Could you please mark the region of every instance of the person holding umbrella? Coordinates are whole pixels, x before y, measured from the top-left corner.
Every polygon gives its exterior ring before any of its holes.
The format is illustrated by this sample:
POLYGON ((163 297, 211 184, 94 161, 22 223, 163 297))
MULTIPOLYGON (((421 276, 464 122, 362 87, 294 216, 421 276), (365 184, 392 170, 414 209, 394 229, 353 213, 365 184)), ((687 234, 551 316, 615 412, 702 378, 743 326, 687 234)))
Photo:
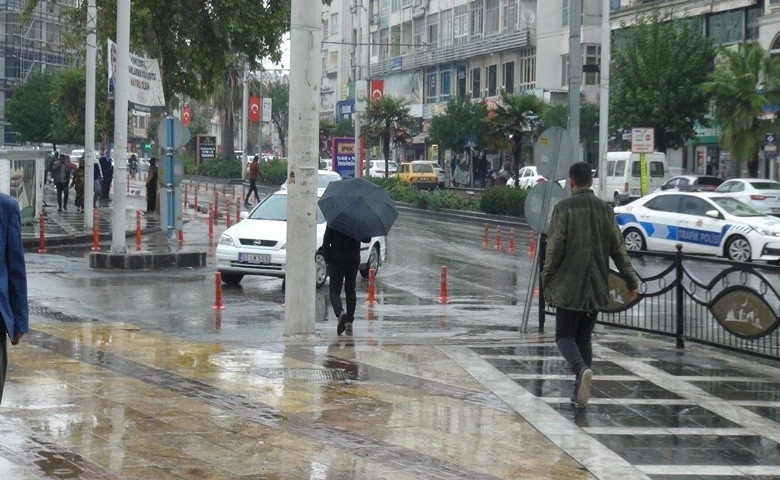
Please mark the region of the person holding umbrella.
MULTIPOLYGON (((351 335, 356 305, 356 279, 360 262, 360 241, 327 225, 323 240, 323 252, 330 275, 329 291, 330 301, 335 314, 338 318, 337 336, 345 332, 351 335), (341 299, 342 285, 346 299, 346 311, 344 310, 341 299)), ((370 239, 361 240, 367 243, 370 239)))
POLYGON ((333 309, 338 318, 337 334, 351 333, 356 304, 356 279, 360 262, 360 241, 369 242, 371 237, 387 235, 398 214, 393 201, 386 190, 362 178, 350 178, 329 183, 319 200, 318 204, 328 224, 325 231, 321 251, 328 267, 330 278, 330 298, 333 309), (345 290, 346 302, 346 311, 344 311, 341 300, 342 286, 345 290))

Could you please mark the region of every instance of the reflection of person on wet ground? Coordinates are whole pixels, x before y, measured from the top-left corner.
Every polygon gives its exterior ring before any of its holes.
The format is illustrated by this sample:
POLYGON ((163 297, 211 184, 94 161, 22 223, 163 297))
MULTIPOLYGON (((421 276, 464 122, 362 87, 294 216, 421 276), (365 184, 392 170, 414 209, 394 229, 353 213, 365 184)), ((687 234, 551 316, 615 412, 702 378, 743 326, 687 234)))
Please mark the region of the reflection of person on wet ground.
POLYGON ((344 371, 349 379, 354 380, 358 378, 359 374, 359 367, 355 359, 354 341, 349 340, 337 343, 333 343, 327 347, 327 354, 323 363, 323 367, 330 369, 344 371))

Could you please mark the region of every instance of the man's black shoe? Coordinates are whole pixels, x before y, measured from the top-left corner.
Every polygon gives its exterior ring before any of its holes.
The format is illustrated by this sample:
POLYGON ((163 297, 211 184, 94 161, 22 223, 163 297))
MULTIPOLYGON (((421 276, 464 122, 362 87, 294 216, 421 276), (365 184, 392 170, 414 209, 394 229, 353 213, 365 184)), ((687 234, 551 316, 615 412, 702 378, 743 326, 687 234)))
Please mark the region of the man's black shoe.
POLYGON ((340 336, 345 331, 346 325, 347 316, 345 312, 341 312, 338 318, 337 333, 340 336))

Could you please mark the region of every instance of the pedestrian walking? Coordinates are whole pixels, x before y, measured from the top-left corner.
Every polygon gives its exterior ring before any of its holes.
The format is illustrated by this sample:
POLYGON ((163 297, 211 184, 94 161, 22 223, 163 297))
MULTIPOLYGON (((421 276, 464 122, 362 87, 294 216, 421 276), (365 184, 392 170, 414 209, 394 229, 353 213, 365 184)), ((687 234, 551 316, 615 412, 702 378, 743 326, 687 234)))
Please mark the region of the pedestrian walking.
POLYGON ((608 279, 610 257, 625 278, 631 299, 635 298, 639 282, 633 269, 610 205, 596 197, 591 187, 593 179, 590 164, 578 161, 569 168, 569 179, 572 195, 556 204, 553 210, 548 236, 545 260, 541 276, 545 303, 556 308, 556 344, 575 376, 574 392, 570 398, 573 406, 577 408, 585 408, 590 396, 590 387, 593 375, 591 336, 598 312, 606 307, 610 298, 608 279))
POLYGON ((85 160, 83 155, 79 160, 78 168, 73 173, 71 185, 75 190, 75 198, 74 203, 78 212, 82 212, 84 209, 84 198, 85 176, 85 160))
POLYGON ((258 192, 256 183, 259 171, 259 156, 255 155, 252 161, 249 166, 248 178, 250 183, 249 190, 246 196, 244 203, 245 207, 250 207, 249 198, 253 192, 255 197, 256 203, 260 201, 259 193, 258 192))
POLYGON ((102 174, 102 182, 100 195, 101 200, 109 200, 110 187, 113 179, 113 162, 110 156, 110 151, 106 149, 106 151, 99 161, 102 174))
POLYGON ((55 182, 58 206, 58 212, 67 211, 67 206, 69 194, 69 187, 71 176, 71 168, 69 162, 69 158, 67 155, 61 154, 56 162, 52 166, 52 176, 55 182))
POLYGON ((2 315, 2 342, 0 342, 0 404, 2 399, 7 369, 7 337, 11 338, 12 345, 17 345, 24 334, 28 332, 28 304, 26 270, 24 258, 24 251, 21 232, 21 222, 18 202, 12 197, 6 194, 0 193, 0 231, 5 232, 0 237, 0 248, 4 253, 0 258, 0 315, 2 315))
POLYGON ((102 170, 98 159, 94 159, 93 180, 93 209, 97 208, 97 203, 100 198, 102 189, 102 183, 103 179, 102 170))
POLYGON ((345 332, 351 335, 356 305, 356 277, 358 272, 360 260, 360 241, 328 226, 324 234, 322 252, 327 264, 330 278, 329 289, 330 301, 334 312, 338 319, 337 330, 337 336, 345 332), (341 299, 342 286, 343 287, 346 301, 346 311, 344 310, 341 299))
POLYGON ((157 157, 152 157, 149 163, 149 167, 147 172, 146 185, 146 196, 147 202, 146 213, 155 213, 157 205, 158 177, 157 157))

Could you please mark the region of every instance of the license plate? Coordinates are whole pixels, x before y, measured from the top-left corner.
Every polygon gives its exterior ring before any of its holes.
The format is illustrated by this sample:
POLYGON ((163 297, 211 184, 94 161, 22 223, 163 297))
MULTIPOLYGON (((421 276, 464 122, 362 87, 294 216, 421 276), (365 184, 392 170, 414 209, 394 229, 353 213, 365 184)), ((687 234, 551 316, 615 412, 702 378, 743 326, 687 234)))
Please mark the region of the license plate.
POLYGON ((270 263, 271 259, 270 255, 264 254, 254 254, 241 253, 239 256, 239 260, 240 262, 256 264, 266 264, 270 263))

